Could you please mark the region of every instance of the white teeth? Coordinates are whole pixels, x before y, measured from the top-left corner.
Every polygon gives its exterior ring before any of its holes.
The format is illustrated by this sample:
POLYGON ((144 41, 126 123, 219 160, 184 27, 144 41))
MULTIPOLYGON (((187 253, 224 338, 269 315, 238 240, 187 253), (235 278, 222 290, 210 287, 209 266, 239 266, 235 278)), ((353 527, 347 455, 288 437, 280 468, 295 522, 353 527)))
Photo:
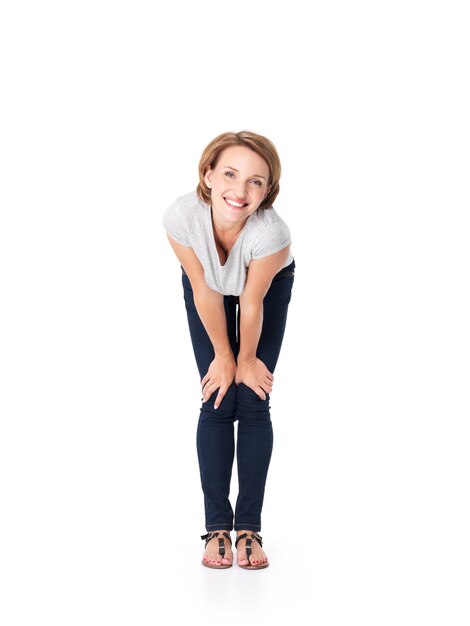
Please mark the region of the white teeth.
POLYGON ((237 207, 243 207, 244 205, 244 203, 238 203, 230 199, 226 198, 226 201, 230 204, 237 207))

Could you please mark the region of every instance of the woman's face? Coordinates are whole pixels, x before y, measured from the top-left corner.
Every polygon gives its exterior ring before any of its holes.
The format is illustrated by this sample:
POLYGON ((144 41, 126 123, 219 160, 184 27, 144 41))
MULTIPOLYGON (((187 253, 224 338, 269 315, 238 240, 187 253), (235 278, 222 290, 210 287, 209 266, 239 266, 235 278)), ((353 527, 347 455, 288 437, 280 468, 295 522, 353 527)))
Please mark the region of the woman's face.
POLYGON ((211 190, 212 207, 220 222, 229 225, 244 222, 251 214, 255 212, 269 191, 268 183, 269 175, 269 167, 265 160, 255 152, 244 146, 232 146, 227 148, 220 154, 216 168, 208 170, 204 178, 206 183, 211 190))

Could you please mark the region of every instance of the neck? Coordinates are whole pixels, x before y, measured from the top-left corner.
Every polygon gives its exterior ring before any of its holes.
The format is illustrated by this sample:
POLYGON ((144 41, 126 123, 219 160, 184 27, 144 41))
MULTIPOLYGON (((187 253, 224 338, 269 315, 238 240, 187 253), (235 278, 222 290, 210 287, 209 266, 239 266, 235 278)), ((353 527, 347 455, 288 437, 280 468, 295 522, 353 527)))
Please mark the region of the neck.
POLYGON ((235 223, 231 222, 219 222, 215 215, 211 205, 211 215, 213 226, 217 233, 224 237, 236 237, 243 228, 247 219, 246 217, 240 222, 235 223))

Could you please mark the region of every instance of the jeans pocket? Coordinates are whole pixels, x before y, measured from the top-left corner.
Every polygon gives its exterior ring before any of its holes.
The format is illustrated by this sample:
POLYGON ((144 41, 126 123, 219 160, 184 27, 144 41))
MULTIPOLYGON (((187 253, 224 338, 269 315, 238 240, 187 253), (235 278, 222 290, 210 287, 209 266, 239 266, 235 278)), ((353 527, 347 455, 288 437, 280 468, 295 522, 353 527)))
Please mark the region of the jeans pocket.
POLYGON ((295 261, 294 259, 291 263, 283 268, 274 276, 273 281, 276 281, 285 278, 294 277, 295 275, 295 270, 296 266, 295 261))
POLYGON ((295 275, 295 270, 291 270, 283 272, 281 269, 281 272, 276 275, 273 280, 273 282, 276 281, 286 278, 294 277, 295 275))

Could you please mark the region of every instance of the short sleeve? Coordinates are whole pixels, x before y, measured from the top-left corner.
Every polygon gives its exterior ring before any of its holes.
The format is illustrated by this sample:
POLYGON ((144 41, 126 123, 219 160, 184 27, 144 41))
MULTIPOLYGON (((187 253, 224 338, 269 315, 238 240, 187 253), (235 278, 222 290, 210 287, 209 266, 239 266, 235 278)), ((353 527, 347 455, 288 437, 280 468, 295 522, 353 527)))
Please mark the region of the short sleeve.
POLYGON ((278 220, 265 228, 258 237, 253 246, 251 255, 253 260, 254 259, 262 258, 275 253, 282 249, 291 243, 291 238, 290 231, 286 223, 282 220, 278 220))
POLYGON ((165 229, 168 234, 179 243, 190 248, 191 246, 188 238, 187 227, 180 213, 177 201, 175 201, 167 208, 163 216, 162 221, 165 229))

